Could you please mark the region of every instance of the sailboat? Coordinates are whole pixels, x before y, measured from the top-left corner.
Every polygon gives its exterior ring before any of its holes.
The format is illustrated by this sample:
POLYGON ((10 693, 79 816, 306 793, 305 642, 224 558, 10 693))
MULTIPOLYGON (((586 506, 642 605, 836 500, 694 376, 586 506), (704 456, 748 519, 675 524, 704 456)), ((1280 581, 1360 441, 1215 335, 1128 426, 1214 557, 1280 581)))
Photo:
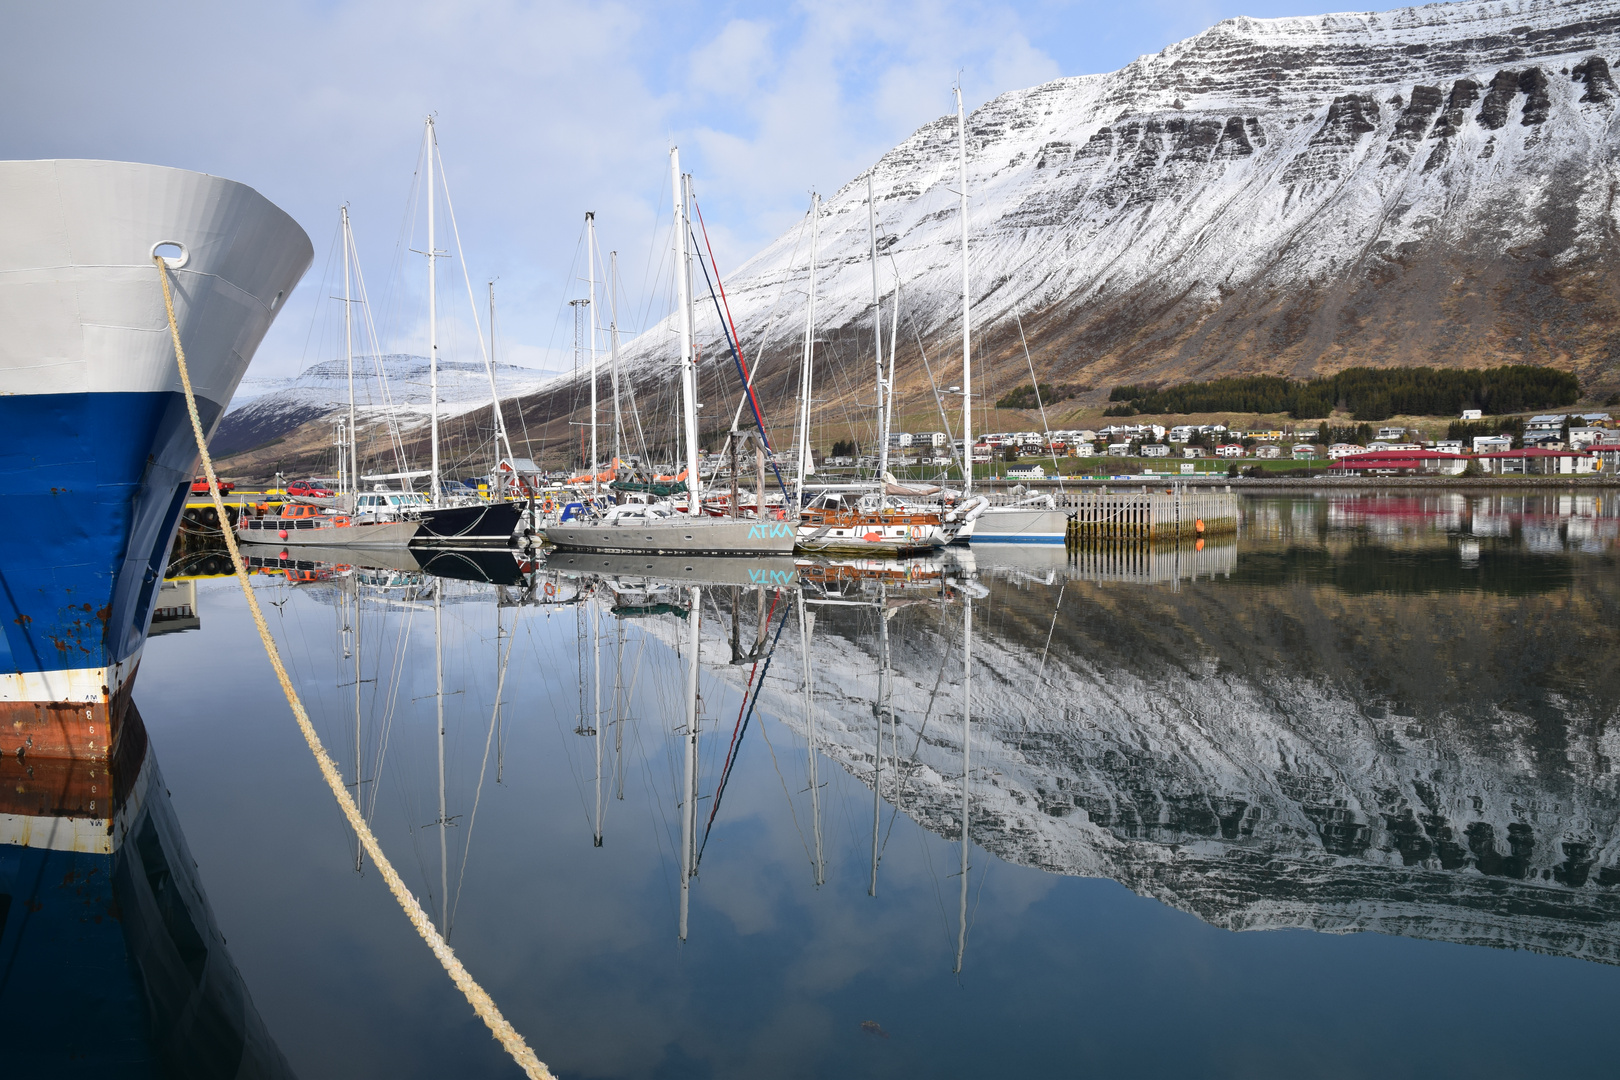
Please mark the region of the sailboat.
POLYGON ((688 507, 683 515, 666 503, 637 503, 612 506, 598 517, 581 517, 546 527, 546 539, 563 551, 648 555, 790 555, 796 533, 791 522, 766 518, 716 518, 703 514, 698 454, 697 381, 690 274, 691 253, 687 209, 691 201, 690 178, 680 172, 678 148, 671 148, 670 156, 675 222, 681 392, 688 507))
MULTIPOLYGON (((516 533, 527 504, 504 499, 488 502, 475 498, 448 499, 443 490, 440 466, 436 261, 448 255, 435 247, 435 165, 449 205, 448 186, 444 179, 433 116, 426 118, 425 137, 427 195, 427 248, 424 253, 428 266, 431 464, 430 475, 431 504, 417 512, 421 527, 412 542, 421 545, 510 544, 516 533)), ((497 450, 504 445, 507 460, 513 457, 496 388, 492 356, 486 352, 484 359, 489 379, 497 450)), ((477 312, 463 255, 461 261, 476 325, 477 312)), ((461 255, 459 236, 456 232, 457 254, 461 255)), ((498 468, 492 470, 492 480, 499 472, 498 468)), ((451 226, 455 230, 453 207, 451 226)))
MULTIPOLYGON (((883 358, 883 327, 871 172, 867 174, 870 254, 872 267, 879 461, 876 491, 866 492, 826 489, 803 504, 803 465, 800 472, 801 509, 797 530, 797 550, 809 553, 902 556, 923 555, 944 547, 979 507, 923 505, 904 499, 889 472, 888 457, 893 391, 893 340, 891 344, 889 370, 885 378, 883 358)), ((809 305, 807 309, 806 344, 802 357, 800 406, 802 431, 808 433, 815 305, 815 222, 812 231, 809 305)), ((808 459, 807 436, 801 439, 801 463, 808 459)), ((817 201, 812 201, 812 216, 820 214, 817 201)))
MULTIPOLYGON (((986 506, 967 522, 957 539, 982 544, 1025 543, 1063 543, 1068 521, 1067 512, 1058 509, 1051 495, 1041 494, 1026 498, 1012 505, 986 506)), ((972 374, 970 328, 970 286, 968 272, 968 182, 965 136, 965 110, 959 85, 955 89, 958 118, 962 273, 963 423, 963 460, 964 494, 972 489, 972 445, 971 430, 972 374)), ((1039 402, 1039 384, 1031 366, 1031 377, 1039 402)), ((1019 328, 1021 341, 1024 334, 1020 319, 1019 328)))
POLYGON ((236 537, 243 543, 299 547, 402 546, 413 540, 421 526, 420 521, 406 515, 368 515, 355 512, 362 497, 357 494, 356 406, 354 392, 353 307, 356 302, 351 287, 354 247, 348 206, 340 207, 344 282, 344 326, 348 387, 348 410, 345 445, 339 450, 343 464, 339 470, 351 487, 339 496, 349 511, 327 514, 322 508, 308 503, 265 505, 255 511, 244 509, 235 526, 236 537))

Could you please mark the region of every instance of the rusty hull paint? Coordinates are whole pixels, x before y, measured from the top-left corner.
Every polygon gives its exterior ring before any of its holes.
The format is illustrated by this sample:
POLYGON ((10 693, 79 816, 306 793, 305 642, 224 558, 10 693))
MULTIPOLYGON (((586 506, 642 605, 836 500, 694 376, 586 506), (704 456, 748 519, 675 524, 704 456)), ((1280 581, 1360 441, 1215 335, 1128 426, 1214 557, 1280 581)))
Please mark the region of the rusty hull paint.
POLYGON ((113 757, 123 734, 136 672, 131 672, 117 690, 91 701, 0 701, 0 754, 25 759, 67 759, 86 762, 107 762, 113 757))

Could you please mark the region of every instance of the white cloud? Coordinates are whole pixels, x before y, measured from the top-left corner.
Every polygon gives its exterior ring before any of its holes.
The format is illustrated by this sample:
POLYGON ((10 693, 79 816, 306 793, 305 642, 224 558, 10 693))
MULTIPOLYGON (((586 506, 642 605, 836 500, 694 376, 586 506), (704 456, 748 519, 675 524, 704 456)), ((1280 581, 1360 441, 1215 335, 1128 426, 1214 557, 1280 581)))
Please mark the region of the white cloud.
MULTIPOLYGON (((949 90, 959 70, 971 105, 1061 74, 1048 44, 1074 45, 1069 26, 1096 19, 1096 9, 1050 2, 972 3, 965 0, 808 0, 731 12, 696 3, 654 6, 584 0, 442 4, 433 0, 344 0, 254 7, 188 3, 158 9, 120 4, 32 5, 13 10, 0 51, 0 95, 9 107, 0 152, 10 157, 87 156, 152 161, 222 174, 252 184, 299 219, 316 242, 318 275, 339 203, 350 203, 358 236, 386 340, 409 338, 422 303, 420 265, 400 234, 424 114, 434 111, 475 286, 498 276, 506 356, 566 354, 572 336, 565 301, 580 292, 574 259, 585 210, 596 211, 602 250, 619 249, 627 293, 625 326, 660 302, 643 278, 663 257, 668 219, 667 146, 680 142, 685 166, 695 174, 720 265, 732 270, 802 216, 811 187, 832 192, 910 132, 951 109, 949 90)), ((256 371, 281 375, 303 363, 322 292, 313 277, 295 295, 261 351, 256 371)), ((1170 21, 1173 10, 1207 18, 1202 5, 1160 5, 1130 19, 1170 21)))

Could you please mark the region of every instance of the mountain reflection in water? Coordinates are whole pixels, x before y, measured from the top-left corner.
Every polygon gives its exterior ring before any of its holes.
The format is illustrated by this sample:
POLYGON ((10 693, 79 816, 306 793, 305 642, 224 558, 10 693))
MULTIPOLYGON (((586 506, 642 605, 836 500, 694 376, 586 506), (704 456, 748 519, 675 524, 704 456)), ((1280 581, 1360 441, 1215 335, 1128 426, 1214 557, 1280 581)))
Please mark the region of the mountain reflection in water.
MULTIPOLYGON (((1352 1073, 1441 1061, 1493 1062, 1493 1023, 1470 995, 1580 985, 1583 1001, 1514 1001, 1517 1017, 1620 1005, 1620 796, 1611 771, 1620 625, 1616 514, 1607 496, 1344 495, 1248 499, 1236 542, 1081 550, 982 547, 909 563, 801 560, 789 566, 566 558, 448 583, 418 568, 260 563, 273 625, 319 726, 387 848, 475 974, 553 1066, 582 1076, 957 1075, 1014 1065, 1026 1075, 1068 1075, 1086 1061, 1113 1075, 1298 1075, 1313 1071, 1306 1044, 1332 1038, 1352 1073), (1389 1005, 1431 1008, 1469 1047, 1344 1036, 1345 1025, 1372 1025, 1389 1005), (1345 984, 1332 1016, 1305 1000, 1319 977, 1345 984), (1224 930, 1374 931, 1386 937, 1223 934, 1224 930), (964 651, 971 649, 971 723, 962 717, 964 651), (1264 1010, 1223 1005, 1276 992, 1264 1010), (1322 942, 1354 942, 1366 950, 1324 953, 1322 942), (1198 1034, 1163 1040, 1162 1022, 1198 1034)), ((258 996, 295 1062, 340 1060, 346 1074, 505 1074, 428 965, 402 967, 418 947, 375 882, 355 882, 353 836, 334 836, 328 806, 306 785, 240 872, 263 877, 258 860, 301 868, 316 903, 278 908, 238 896, 229 917, 270 987, 258 996), (325 990, 284 953, 295 930, 344 943, 334 985, 408 987, 384 999, 325 990)), ((244 782, 283 800, 310 768, 286 743, 281 705, 267 680, 243 702, 244 782)), ((238 601, 224 583, 198 590, 202 622, 248 671, 257 661, 238 601)), ((175 634, 154 645, 143 687, 173 696, 208 648, 203 634, 175 634)), ((195 805, 224 804, 224 783, 210 798, 211 759, 187 765, 195 805)), ((225 823, 199 820, 213 859, 228 858, 225 823)), ((184 730, 227 757, 234 744, 196 725, 184 730)), ((1559 1063, 1593 1063, 1563 1039, 1559 1063)))

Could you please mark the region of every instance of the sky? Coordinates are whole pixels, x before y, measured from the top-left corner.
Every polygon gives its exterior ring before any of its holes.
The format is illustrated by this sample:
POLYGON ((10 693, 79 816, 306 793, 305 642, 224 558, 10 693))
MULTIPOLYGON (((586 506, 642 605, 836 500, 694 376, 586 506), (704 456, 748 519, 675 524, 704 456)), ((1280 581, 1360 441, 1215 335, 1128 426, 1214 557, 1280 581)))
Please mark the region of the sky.
POLYGON ((339 205, 348 203, 382 350, 425 353, 426 321, 422 214, 409 215, 425 116, 432 112, 467 267, 440 264, 441 304, 450 306, 444 352, 476 360, 464 272, 484 306, 488 281, 496 281, 499 359, 560 370, 574 362, 568 300, 584 295, 583 214, 595 211, 600 250, 621 253, 621 326, 629 333, 667 313, 653 273, 669 237, 669 146, 677 145, 695 187, 722 274, 734 269, 804 215, 811 189, 830 194, 922 125, 952 110, 951 87, 959 76, 968 106, 1058 77, 1110 71, 1236 15, 1263 17, 1321 13, 1323 0, 1140 0, 1131 4, 1070 0, 804 0, 792 3, 457 2, 453 0, 281 0, 273 4, 0 1, 7 31, 0 39, 0 158, 78 157, 141 161, 209 172, 251 185, 292 215, 311 236, 316 261, 261 345, 250 374, 278 378, 335 355, 337 305, 330 300, 339 205))

